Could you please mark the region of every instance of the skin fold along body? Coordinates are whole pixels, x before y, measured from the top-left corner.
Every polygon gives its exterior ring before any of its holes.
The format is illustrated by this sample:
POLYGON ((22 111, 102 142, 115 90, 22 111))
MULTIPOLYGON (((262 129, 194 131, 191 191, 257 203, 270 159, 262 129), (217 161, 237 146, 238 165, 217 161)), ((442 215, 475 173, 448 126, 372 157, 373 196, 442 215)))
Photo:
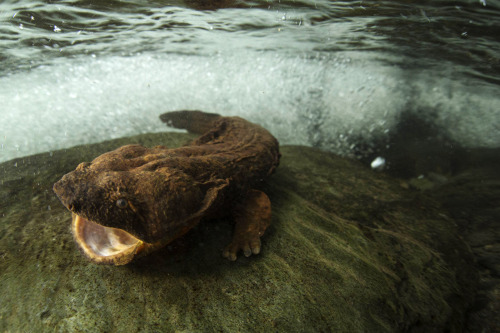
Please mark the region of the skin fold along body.
POLYGON ((135 258, 147 254, 164 246, 187 232, 201 221, 230 213, 235 222, 233 240, 224 249, 223 256, 234 261, 241 250, 246 257, 260 252, 260 239, 271 221, 271 206, 268 196, 255 188, 263 179, 272 174, 278 165, 280 156, 278 141, 264 128, 238 117, 226 117, 198 111, 174 111, 159 116, 162 121, 173 127, 186 129, 201 136, 186 146, 170 149, 163 146, 148 148, 138 145, 127 145, 101 155, 90 162, 80 163, 75 170, 63 176, 53 187, 55 193, 66 208, 72 212, 72 231, 77 244, 85 255, 95 263, 120 265, 127 264, 135 258))

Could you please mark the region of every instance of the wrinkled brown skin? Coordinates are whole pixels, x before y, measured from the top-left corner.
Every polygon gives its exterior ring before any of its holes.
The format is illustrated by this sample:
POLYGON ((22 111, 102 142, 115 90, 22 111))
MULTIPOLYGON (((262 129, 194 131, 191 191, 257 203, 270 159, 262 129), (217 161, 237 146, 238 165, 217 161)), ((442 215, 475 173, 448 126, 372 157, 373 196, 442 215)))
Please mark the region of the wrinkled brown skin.
POLYGON ((241 250, 246 256, 260 252, 260 239, 270 222, 271 212, 269 198, 263 193, 252 188, 273 172, 279 163, 279 142, 264 128, 238 117, 223 117, 198 111, 177 111, 160 115, 161 120, 174 127, 186 129, 191 132, 204 134, 189 145, 171 149, 161 146, 149 148, 138 145, 127 145, 99 156, 90 163, 80 163, 74 171, 67 174, 54 185, 54 190, 61 201, 70 211, 104 226, 123 229, 141 240, 150 243, 160 242, 165 245, 194 227, 201 219, 215 217, 231 206, 236 224, 233 239, 222 254, 230 260, 235 260, 237 252, 241 250), (120 208, 117 202, 120 198, 127 201, 126 208, 120 208))

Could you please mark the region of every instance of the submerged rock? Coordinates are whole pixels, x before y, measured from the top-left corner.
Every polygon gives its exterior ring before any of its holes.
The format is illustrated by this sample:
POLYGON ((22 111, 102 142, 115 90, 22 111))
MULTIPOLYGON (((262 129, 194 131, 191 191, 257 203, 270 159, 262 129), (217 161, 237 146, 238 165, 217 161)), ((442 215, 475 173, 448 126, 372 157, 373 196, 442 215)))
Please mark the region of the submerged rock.
POLYGON ((460 331, 467 308, 472 304, 477 278, 470 250, 457 234, 455 222, 436 202, 415 191, 405 189, 396 181, 357 162, 306 147, 282 147, 282 162, 276 173, 264 185, 273 205, 273 221, 262 242, 262 254, 229 262, 220 256, 231 237, 231 224, 229 220, 207 221, 165 249, 125 266, 113 267, 92 264, 79 253, 70 233, 70 214, 58 201, 51 189, 53 183, 78 164, 126 143, 175 146, 189 139, 189 134, 164 134, 145 135, 16 159, 0 165, 0 331, 29 331, 94 332, 249 331, 343 331, 460 331))
POLYGON ((500 159, 500 149, 478 149, 470 151, 470 168, 464 170, 455 176, 451 180, 432 191, 431 195, 438 201, 442 203, 443 208, 449 211, 449 215, 455 220, 460 234, 469 245, 476 259, 480 278, 475 303, 468 319, 467 332, 500 332, 500 204, 500 159))

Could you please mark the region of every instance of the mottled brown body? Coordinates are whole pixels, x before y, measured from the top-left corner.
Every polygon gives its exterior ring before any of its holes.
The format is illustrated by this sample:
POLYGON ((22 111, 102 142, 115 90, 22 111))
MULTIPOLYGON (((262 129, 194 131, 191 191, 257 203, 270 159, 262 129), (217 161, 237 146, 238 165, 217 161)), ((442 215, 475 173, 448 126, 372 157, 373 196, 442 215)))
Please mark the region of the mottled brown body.
POLYGON ((277 140, 264 128, 238 117, 226 117, 194 111, 178 111, 164 114, 161 119, 172 126, 204 134, 189 145, 171 149, 161 146, 149 148, 138 145, 127 145, 99 156, 90 163, 82 163, 72 172, 66 175, 54 185, 54 190, 64 205, 78 217, 78 226, 74 228, 75 237, 81 248, 90 247, 88 256, 96 262, 123 264, 129 262, 137 254, 150 252, 170 242, 195 226, 202 218, 216 216, 223 208, 232 207, 237 224, 233 241, 224 252, 224 256, 236 260, 236 253, 242 249, 246 256, 260 251, 260 238, 270 221, 270 202, 264 193, 252 189, 255 185, 275 170, 279 163, 279 149, 277 140), (125 256, 121 250, 124 236, 121 231, 110 233, 108 228, 117 228, 133 236, 124 243, 135 244, 135 238, 140 242, 128 249, 125 256), (100 225, 107 234, 104 239, 96 235, 100 225), (95 228, 84 227, 86 222, 98 224, 95 228), (99 254, 97 259, 92 258, 93 251, 99 254), (112 256, 100 255, 115 251, 112 256))

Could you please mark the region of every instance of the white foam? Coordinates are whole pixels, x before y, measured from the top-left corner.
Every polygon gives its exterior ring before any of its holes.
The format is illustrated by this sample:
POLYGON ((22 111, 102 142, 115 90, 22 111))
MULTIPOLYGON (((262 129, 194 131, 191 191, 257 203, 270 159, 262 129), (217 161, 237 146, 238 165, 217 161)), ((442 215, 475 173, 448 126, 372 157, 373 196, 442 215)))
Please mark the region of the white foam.
POLYGON ((240 115, 263 125, 273 132, 283 144, 315 145, 343 154, 348 154, 352 146, 351 136, 368 140, 391 131, 400 111, 407 109, 409 103, 424 106, 431 104, 443 110, 439 119, 445 125, 449 118, 458 126, 446 128, 458 141, 471 145, 499 145, 500 131, 485 139, 484 128, 494 129, 498 124, 498 97, 490 91, 465 87, 460 83, 453 83, 453 96, 440 85, 437 90, 429 88, 425 76, 420 76, 421 83, 409 82, 397 67, 384 65, 372 59, 351 54, 300 56, 271 53, 248 52, 239 54, 221 54, 210 57, 200 56, 166 55, 162 56, 140 55, 129 57, 93 57, 66 59, 52 65, 14 74, 0 78, 0 160, 4 161, 15 157, 136 134, 169 130, 158 120, 158 115, 169 110, 196 109, 228 115, 240 115))
POLYGON ((500 147, 500 96, 498 86, 489 84, 484 81, 468 78, 469 79, 454 80, 450 79, 446 72, 442 73, 438 72, 424 71, 413 76, 411 92, 412 90, 415 94, 412 112, 430 112, 433 116, 434 121, 444 133, 465 147, 500 147))

